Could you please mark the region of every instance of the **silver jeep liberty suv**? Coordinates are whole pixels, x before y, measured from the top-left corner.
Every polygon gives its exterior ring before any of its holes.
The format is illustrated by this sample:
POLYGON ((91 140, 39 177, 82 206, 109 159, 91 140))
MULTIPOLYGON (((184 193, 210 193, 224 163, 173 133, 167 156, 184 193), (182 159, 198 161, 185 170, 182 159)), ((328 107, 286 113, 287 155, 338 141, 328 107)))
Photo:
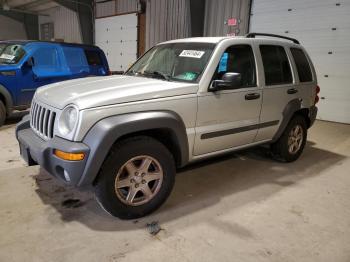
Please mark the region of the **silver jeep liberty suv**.
POLYGON ((142 217, 157 209, 168 197, 174 185, 176 169, 195 161, 240 149, 269 143, 274 157, 285 162, 295 161, 301 154, 307 140, 307 131, 316 118, 319 87, 317 83, 315 71, 309 56, 297 40, 277 35, 251 33, 243 37, 217 37, 180 39, 158 44, 138 59, 123 76, 94 77, 51 84, 38 89, 33 100, 30 113, 17 125, 16 132, 22 156, 29 165, 39 165, 49 173, 70 185, 94 189, 98 200, 104 209, 113 215, 123 219, 142 217))

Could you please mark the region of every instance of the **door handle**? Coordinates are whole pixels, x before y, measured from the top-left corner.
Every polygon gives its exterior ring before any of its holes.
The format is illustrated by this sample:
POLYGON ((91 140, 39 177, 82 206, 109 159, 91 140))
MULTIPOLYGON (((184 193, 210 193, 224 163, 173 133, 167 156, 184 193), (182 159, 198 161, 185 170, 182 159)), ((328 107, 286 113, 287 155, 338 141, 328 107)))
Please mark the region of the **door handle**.
POLYGON ((260 94, 258 93, 250 93, 246 95, 245 96, 245 100, 252 100, 260 98, 260 94))
POLYGON ((288 89, 287 92, 289 94, 294 94, 298 92, 298 90, 294 88, 290 88, 292 89, 288 89))

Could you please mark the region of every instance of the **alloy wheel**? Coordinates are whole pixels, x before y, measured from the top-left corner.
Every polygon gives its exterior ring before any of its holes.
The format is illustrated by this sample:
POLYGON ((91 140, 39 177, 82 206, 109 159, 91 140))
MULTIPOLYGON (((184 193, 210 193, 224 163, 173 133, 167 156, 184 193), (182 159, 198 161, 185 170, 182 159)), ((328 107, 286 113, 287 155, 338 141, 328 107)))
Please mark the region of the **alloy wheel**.
POLYGON ((157 160, 150 156, 142 155, 133 158, 127 161, 119 170, 116 177, 115 182, 115 191, 118 198, 125 204, 132 206, 138 206, 146 203, 150 201, 159 191, 161 187, 163 179, 163 170, 160 164, 157 160))

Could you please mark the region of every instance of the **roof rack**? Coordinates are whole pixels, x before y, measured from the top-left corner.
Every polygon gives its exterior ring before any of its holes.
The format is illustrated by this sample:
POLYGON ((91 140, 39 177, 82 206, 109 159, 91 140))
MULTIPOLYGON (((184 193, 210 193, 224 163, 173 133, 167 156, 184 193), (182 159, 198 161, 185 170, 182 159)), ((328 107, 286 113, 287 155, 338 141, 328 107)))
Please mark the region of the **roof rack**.
POLYGON ((301 43, 297 40, 293 38, 288 37, 274 34, 264 33, 249 33, 244 37, 249 38, 255 38, 257 36, 264 36, 280 38, 292 41, 293 42, 296 44, 300 44, 301 43))

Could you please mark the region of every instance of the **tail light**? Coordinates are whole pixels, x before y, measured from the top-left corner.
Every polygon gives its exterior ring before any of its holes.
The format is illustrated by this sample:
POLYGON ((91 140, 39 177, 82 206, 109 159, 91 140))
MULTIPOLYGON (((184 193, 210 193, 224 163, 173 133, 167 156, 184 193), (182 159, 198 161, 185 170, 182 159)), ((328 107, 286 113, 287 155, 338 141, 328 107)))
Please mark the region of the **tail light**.
POLYGON ((319 102, 319 98, 318 94, 320 93, 320 88, 317 84, 316 89, 316 94, 314 102, 314 104, 317 104, 319 102))

